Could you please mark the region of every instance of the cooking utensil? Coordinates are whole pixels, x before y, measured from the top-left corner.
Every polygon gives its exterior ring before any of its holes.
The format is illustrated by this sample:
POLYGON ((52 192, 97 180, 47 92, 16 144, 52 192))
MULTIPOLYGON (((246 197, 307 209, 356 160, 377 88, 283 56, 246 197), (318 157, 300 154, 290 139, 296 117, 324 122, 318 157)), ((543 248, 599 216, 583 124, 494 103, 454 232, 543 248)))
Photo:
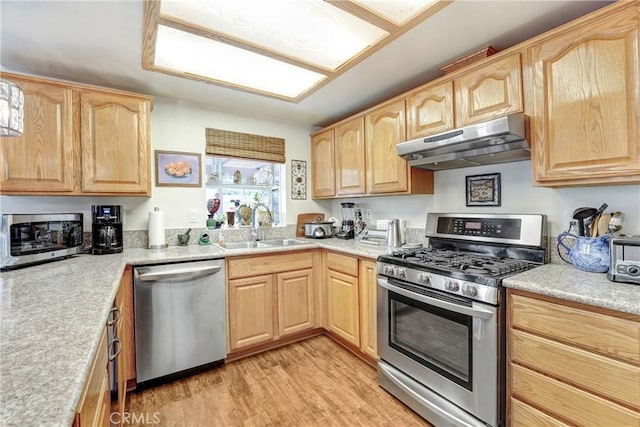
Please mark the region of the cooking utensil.
POLYGON ((597 231, 597 235, 601 236, 602 235, 607 234, 609 231, 609 223, 611 219, 612 215, 611 213, 603 213, 598 220, 597 231))
POLYGON ((324 213, 307 213, 303 214, 299 214, 297 218, 296 233, 296 237, 304 237, 305 233, 305 228, 304 224, 307 223, 319 221, 324 221, 325 215, 324 213))
POLYGON ((588 227, 585 230, 585 220, 593 216, 598 210, 594 208, 585 207, 581 207, 574 210, 573 215, 573 219, 577 220, 578 224, 579 236, 587 236, 588 227))
POLYGON ((624 222, 624 217, 625 215, 619 211, 615 211, 612 215, 608 228, 610 233, 616 232, 622 229, 624 222))

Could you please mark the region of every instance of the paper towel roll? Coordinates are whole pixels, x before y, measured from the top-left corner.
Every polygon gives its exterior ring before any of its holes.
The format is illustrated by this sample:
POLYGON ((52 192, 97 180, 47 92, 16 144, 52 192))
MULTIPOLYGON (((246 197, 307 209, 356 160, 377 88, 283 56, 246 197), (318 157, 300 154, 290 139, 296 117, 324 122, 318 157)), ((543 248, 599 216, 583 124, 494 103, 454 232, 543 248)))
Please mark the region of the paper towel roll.
POLYGON ((149 212, 148 227, 148 231, 149 249, 156 249, 168 247, 165 242, 165 238, 164 213, 162 212, 157 207, 153 209, 155 210, 149 212))

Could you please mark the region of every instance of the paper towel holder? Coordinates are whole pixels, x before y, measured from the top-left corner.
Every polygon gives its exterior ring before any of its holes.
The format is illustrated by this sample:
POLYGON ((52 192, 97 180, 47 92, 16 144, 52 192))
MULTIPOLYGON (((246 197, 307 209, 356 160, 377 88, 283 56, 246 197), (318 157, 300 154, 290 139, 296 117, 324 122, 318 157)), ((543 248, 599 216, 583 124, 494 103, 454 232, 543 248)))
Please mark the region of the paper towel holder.
MULTIPOLYGON (((158 249, 166 249, 169 245, 165 243, 157 244, 151 244, 151 238, 150 240, 151 230, 151 225, 152 221, 151 220, 153 212, 157 215, 160 213, 160 209, 158 207, 154 207, 154 211, 149 213, 149 228, 148 232, 149 242, 148 248, 153 250, 158 249)), ((154 221, 154 225, 160 228, 162 230, 157 230, 162 233, 162 237, 161 241, 164 242, 164 225, 160 219, 158 219, 159 224, 154 221)))

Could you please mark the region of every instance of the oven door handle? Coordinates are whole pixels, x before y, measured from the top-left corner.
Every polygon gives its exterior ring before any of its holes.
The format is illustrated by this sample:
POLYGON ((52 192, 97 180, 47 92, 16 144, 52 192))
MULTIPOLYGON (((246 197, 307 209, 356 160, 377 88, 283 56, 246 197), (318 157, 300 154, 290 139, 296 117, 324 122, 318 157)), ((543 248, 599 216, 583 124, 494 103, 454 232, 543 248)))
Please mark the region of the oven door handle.
POLYGON ((391 284, 385 279, 378 278, 377 283, 380 286, 388 290, 420 302, 465 315, 467 315, 478 318, 489 319, 495 314, 495 311, 485 309, 478 307, 471 307, 463 306, 438 299, 409 291, 391 284))

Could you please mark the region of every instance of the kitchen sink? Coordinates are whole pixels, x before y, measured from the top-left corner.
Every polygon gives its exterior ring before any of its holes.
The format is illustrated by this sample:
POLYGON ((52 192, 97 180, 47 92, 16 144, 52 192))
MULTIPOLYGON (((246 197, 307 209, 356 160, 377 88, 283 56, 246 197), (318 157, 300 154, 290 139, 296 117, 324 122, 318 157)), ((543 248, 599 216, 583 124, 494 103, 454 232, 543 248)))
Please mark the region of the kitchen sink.
POLYGON ((224 249, 235 249, 256 248, 262 248, 271 246, 263 242, 257 241, 259 242, 253 241, 243 241, 239 242, 228 242, 220 244, 216 242, 216 245, 224 249))
POLYGON ((223 249, 238 249, 257 248, 261 248, 281 246, 288 246, 303 245, 308 244, 308 242, 292 239, 270 239, 272 240, 256 241, 251 241, 229 242, 218 244, 216 243, 215 245, 223 249))
POLYGON ((310 243, 308 242, 302 241, 294 239, 274 239, 270 240, 265 240, 261 242, 268 246, 289 246, 304 245, 310 243))

